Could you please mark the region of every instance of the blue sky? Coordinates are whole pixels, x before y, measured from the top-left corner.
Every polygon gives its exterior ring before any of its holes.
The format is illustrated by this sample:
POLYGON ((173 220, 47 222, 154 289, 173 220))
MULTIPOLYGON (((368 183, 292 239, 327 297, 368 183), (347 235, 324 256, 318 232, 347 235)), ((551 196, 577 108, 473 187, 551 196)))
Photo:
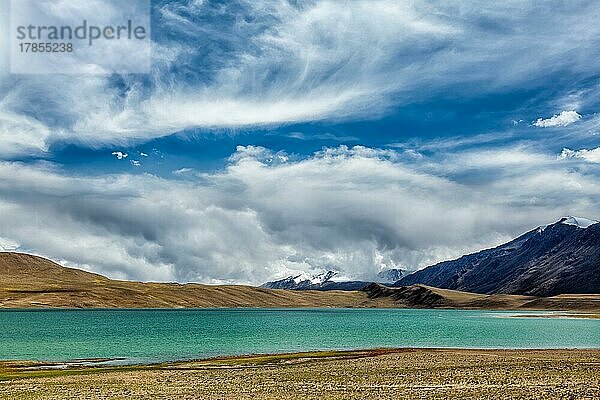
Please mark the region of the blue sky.
POLYGON ((334 269, 351 278, 367 278, 386 268, 413 269, 499 243, 536 226, 570 213, 600 219, 600 116, 600 50, 599 5, 593 1, 507 2, 492 4, 471 2, 319 1, 152 1, 152 70, 150 74, 68 75, 10 75, 5 56, 0 67, 0 212, 0 246, 32 252, 115 277, 150 280, 257 283, 288 274, 334 269))

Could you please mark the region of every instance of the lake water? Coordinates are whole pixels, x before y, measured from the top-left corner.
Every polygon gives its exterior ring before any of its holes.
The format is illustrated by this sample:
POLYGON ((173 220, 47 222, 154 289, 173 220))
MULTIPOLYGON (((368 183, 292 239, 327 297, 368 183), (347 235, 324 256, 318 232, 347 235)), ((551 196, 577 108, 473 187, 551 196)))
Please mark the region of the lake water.
MULTIPOLYGON (((53 361, 64 361, 85 358, 123 358, 130 363, 191 359, 211 356, 335 349, 357 349, 381 347, 522 348, 600 348, 600 320, 582 319, 510 317, 515 314, 523 315, 527 312, 444 310, 380 309, 193 309, 147 310, 0 310, 0 359, 19 359, 53 361)), ((532 312, 538 316, 544 312, 532 312)))

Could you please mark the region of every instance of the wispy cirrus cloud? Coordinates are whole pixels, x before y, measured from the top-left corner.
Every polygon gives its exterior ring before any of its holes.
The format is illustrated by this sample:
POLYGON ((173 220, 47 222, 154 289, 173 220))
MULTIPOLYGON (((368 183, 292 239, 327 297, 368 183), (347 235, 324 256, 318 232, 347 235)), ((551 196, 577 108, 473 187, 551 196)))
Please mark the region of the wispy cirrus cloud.
MULTIPOLYGON (((600 56, 599 29, 595 19, 599 6, 592 2, 578 2, 577 8, 557 1, 541 10, 534 3, 510 2, 483 5, 470 2, 457 4, 378 0, 345 2, 329 1, 294 3, 282 1, 237 1, 221 6, 212 1, 154 3, 154 61, 151 75, 21 77, 15 79, 1 74, 0 97, 12 99, 0 104, 0 131, 22 136, 27 140, 5 139, 14 144, 0 148, 2 154, 43 152, 53 143, 59 141, 93 147, 146 141, 188 129, 233 129, 311 121, 371 118, 401 106, 451 92, 463 97, 480 96, 486 93, 540 88, 551 73, 580 80, 596 74, 595 61, 600 56)), ((558 114, 557 118, 540 124, 565 124, 567 115, 558 114)))
POLYGON ((39 152, 47 150, 48 146, 48 141, 52 136, 51 130, 47 126, 32 118, 22 114, 2 110, 3 101, 0 101, 0 156, 9 157, 21 155, 30 152, 39 152))

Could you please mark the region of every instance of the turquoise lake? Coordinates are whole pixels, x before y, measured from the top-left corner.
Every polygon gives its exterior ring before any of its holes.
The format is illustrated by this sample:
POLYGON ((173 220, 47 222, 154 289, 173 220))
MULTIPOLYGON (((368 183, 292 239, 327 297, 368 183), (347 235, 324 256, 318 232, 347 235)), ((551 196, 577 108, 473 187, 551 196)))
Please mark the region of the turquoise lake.
MULTIPOLYGON (((524 312, 477 311, 455 310, 371 309, 174 309, 165 310, 0 310, 0 359, 19 359, 49 361, 65 361, 86 358, 123 358, 125 363, 142 363, 200 358, 212 356, 336 349, 357 349, 385 347, 521 348, 600 348, 600 320, 563 318, 530 318, 513 316, 528 314, 524 312)), ((528 313, 543 316, 543 311, 528 313)))

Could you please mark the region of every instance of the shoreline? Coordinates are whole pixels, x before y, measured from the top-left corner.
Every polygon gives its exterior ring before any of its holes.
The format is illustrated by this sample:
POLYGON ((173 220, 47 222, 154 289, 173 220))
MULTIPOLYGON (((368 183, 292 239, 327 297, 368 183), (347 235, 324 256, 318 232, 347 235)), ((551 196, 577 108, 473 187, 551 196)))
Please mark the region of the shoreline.
POLYGON ((128 398, 229 399, 290 399, 461 398, 598 398, 600 394, 600 349, 546 349, 514 350, 414 348, 290 353, 218 357, 199 360, 138 366, 88 367, 59 370, 23 370, 33 364, 22 362, 0 362, 0 399, 128 398))
POLYGON ((297 360, 305 362, 335 359, 354 359, 392 354, 429 352, 486 353, 516 352, 523 353, 582 352, 596 352, 600 355, 600 346, 595 348, 575 348, 571 347, 557 348, 491 348, 479 347, 475 348, 463 347, 391 347, 352 349, 338 349, 274 353, 255 353, 235 355, 225 355, 155 362, 127 363, 120 364, 119 362, 129 360, 123 357, 105 358, 88 358, 60 361, 14 360, 0 360, 0 382, 5 381, 3 373, 9 371, 18 379, 27 379, 30 372, 40 372, 34 376, 44 375, 43 372, 63 372, 67 375, 88 372, 106 372, 126 370, 147 370, 176 368, 193 364, 216 368, 237 365, 242 368, 247 363, 251 365, 264 365, 270 362, 279 362, 297 360))
POLYGON ((600 310, 581 310, 530 308, 501 308, 447 307, 409 307, 397 305, 380 307, 374 306, 354 306, 350 307, 330 306, 292 306, 262 307, 253 306, 231 307, 119 307, 9 307, 3 307, 0 303, 0 313, 5 312, 24 312, 87 311, 187 311, 195 310, 200 311, 206 310, 225 311, 230 310, 235 311, 250 310, 278 310, 282 311, 307 310, 330 310, 334 309, 343 310, 419 310, 443 311, 445 310, 464 311, 484 311, 495 312, 516 313, 511 317, 528 317, 549 318, 564 317, 587 318, 600 318, 600 310))
MULTIPOLYGON (((509 317, 520 318, 550 318, 573 319, 600 319, 600 314, 596 313, 582 312, 575 312, 553 311, 548 311, 548 314, 524 314, 512 315, 509 317)), ((532 310, 533 312, 537 312, 537 310, 532 310)))

